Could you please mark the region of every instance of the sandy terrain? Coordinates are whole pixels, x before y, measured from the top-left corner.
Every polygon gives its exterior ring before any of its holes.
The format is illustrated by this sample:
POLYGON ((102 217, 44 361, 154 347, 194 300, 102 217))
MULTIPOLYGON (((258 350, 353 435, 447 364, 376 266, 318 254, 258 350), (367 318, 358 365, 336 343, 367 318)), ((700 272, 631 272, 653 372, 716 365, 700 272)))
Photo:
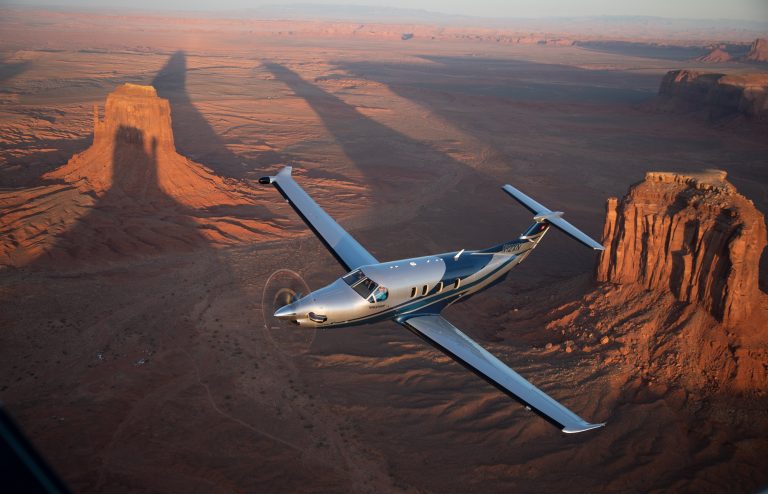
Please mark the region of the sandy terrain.
MULTIPOLYGON (((313 289, 330 282, 342 272, 275 192, 270 212, 291 223, 283 241, 222 248, 202 242, 197 250, 104 260, 94 258, 56 265, 33 263, 0 271, 0 397, 66 481, 78 492, 350 492, 547 492, 566 489, 599 492, 752 492, 766 484, 765 397, 735 393, 709 396, 647 382, 616 345, 568 352, 553 347, 570 328, 560 308, 593 289, 594 254, 556 233, 502 285, 447 312, 447 316, 530 380, 585 417, 609 425, 596 433, 568 438, 392 323, 318 333, 306 353, 295 355, 263 329, 262 298, 266 278, 282 267, 299 272, 313 289)), ((130 19, 115 27, 86 18, 80 23, 58 23, 55 15, 33 26, 0 19, 0 185, 4 194, 46 185, 41 177, 92 145, 93 108, 124 82, 153 85, 170 104, 176 151, 225 178, 247 182, 290 163, 311 194, 381 260, 488 245, 519 234, 531 218, 497 188, 511 182, 599 238, 608 196, 621 196, 649 170, 726 169, 730 181, 765 214, 768 210, 768 144, 760 127, 720 126, 682 115, 660 114, 645 106, 668 70, 707 68, 701 62, 627 55, 576 47, 516 46, 455 42, 268 37, 130 19)), ((721 70, 739 73, 765 69, 735 62, 721 70)), ((768 265, 763 254, 761 287, 768 287, 768 265)))

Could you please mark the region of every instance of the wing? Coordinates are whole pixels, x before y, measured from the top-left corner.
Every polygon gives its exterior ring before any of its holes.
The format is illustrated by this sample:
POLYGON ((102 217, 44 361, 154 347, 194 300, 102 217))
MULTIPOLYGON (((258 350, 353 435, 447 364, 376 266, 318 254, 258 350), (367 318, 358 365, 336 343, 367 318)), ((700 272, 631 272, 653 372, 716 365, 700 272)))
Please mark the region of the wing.
POLYGON ((361 266, 379 263, 376 259, 364 248, 312 199, 293 179, 291 175, 292 167, 286 166, 276 176, 260 178, 259 183, 272 183, 275 187, 286 199, 303 220, 344 268, 349 271, 361 266))
POLYGON ((535 412, 567 433, 577 433, 601 427, 604 423, 592 424, 587 422, 530 383, 463 333, 440 315, 424 315, 410 318, 400 323, 429 343, 535 412))

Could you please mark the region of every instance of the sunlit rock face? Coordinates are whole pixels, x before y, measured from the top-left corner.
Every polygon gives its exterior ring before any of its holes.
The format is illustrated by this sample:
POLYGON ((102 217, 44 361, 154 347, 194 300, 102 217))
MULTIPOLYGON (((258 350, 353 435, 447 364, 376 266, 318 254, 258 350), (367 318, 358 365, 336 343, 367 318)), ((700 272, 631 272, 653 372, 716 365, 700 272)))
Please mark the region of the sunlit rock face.
POLYGON ((758 263, 766 243, 766 228, 763 215, 727 181, 725 172, 714 171, 698 175, 658 172, 648 172, 644 181, 632 186, 624 199, 609 198, 604 233, 605 250, 602 254, 597 269, 597 281, 640 285, 646 289, 671 292, 678 300, 701 305, 722 323, 732 325, 748 317, 760 302, 758 263))
POLYGON ((222 246, 245 242, 271 240, 285 236, 280 220, 269 210, 272 189, 252 187, 249 182, 222 178, 208 168, 176 153, 171 122, 171 110, 168 100, 159 98, 154 87, 125 84, 107 96, 103 119, 94 107, 93 144, 86 150, 73 156, 67 163, 43 176, 44 183, 40 186, 0 193, 0 265, 21 266, 36 262, 66 263, 70 261, 117 259, 210 246, 222 246))
POLYGON ((757 38, 752 44, 748 53, 745 58, 746 60, 756 62, 768 62, 768 39, 764 38, 757 38))
POLYGON ((64 166, 48 174, 45 178, 60 179, 77 184, 81 188, 101 194, 109 190, 116 194, 123 192, 134 197, 167 196, 183 205, 199 208, 225 204, 230 205, 242 203, 242 198, 233 187, 208 169, 178 154, 175 149, 171 123, 171 112, 168 100, 159 98, 154 87, 129 84, 124 84, 108 95, 104 109, 104 118, 100 120, 98 108, 94 108, 94 144, 86 151, 75 156, 64 166))
POLYGON ((625 197, 608 199, 603 241, 604 249, 596 269, 597 287, 576 302, 570 302, 551 312, 557 316, 547 326, 559 330, 574 346, 592 349, 597 345, 608 347, 605 362, 618 363, 629 378, 686 391, 689 401, 720 396, 766 396, 768 343, 765 319, 768 314, 768 297, 758 289, 759 258, 766 245, 766 228, 763 215, 727 181, 725 171, 709 171, 701 174, 649 172, 643 181, 631 186, 625 197))

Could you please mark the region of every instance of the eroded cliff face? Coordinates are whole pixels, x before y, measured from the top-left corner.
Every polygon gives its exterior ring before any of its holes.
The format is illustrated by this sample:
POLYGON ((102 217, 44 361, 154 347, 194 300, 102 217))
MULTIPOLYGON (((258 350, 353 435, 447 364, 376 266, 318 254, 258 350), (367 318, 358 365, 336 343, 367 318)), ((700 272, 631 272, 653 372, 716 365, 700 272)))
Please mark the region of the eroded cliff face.
POLYGON ((744 58, 749 61, 760 62, 768 62, 768 39, 764 38, 757 38, 752 44, 748 53, 744 58))
POLYGON ((766 245, 766 228, 763 215, 727 181, 725 172, 711 172, 699 175, 686 175, 674 173, 648 172, 644 181, 632 187, 627 195, 620 201, 614 198, 609 199, 604 234, 605 251, 601 255, 597 271, 597 280, 623 284, 638 284, 649 290, 669 291, 680 301, 698 304, 723 323, 733 325, 747 318, 759 304, 761 295, 758 285, 758 265, 761 254, 766 245))
POLYGON ((87 150, 74 156, 63 166, 45 175, 46 185, 0 193, 0 265, 22 266, 34 261, 101 260, 190 248, 202 245, 220 246, 246 241, 262 241, 282 238, 284 230, 278 218, 269 208, 270 200, 260 200, 269 190, 251 187, 248 182, 223 179, 204 166, 176 153, 171 124, 171 113, 168 101, 158 97, 153 87, 124 84, 107 97, 103 120, 94 108, 94 142, 87 150))
POLYGON ((655 105, 657 108, 675 111, 705 113, 711 120, 740 115, 758 121, 768 121, 768 74, 757 73, 736 75, 728 75, 716 73, 702 73, 686 70, 669 71, 662 80, 655 105))
MULTIPOLYGON (((722 406, 733 407, 731 400, 737 396, 765 399, 768 395, 768 297, 758 286, 759 258, 766 245, 766 227, 763 215, 727 181, 725 172, 711 171, 699 174, 648 172, 644 181, 632 186, 625 198, 608 200, 603 243, 605 247, 596 270, 598 285, 575 299, 564 300, 544 315, 553 338, 551 348, 584 355, 597 352, 617 381, 659 388, 666 395, 682 392, 691 407, 703 399, 719 400, 728 396, 722 406)), ((564 286, 559 290, 566 294, 570 287, 564 286)), ((573 291, 583 294, 583 287, 573 291)))

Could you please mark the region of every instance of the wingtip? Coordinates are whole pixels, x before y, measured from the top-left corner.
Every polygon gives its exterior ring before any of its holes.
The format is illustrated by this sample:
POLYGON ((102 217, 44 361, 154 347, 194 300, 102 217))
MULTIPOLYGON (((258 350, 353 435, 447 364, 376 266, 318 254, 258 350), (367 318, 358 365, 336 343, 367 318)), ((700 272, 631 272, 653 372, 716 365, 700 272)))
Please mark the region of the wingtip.
POLYGON ((585 424, 574 427, 566 427, 562 429, 562 432, 569 434, 572 434, 584 432, 595 429, 603 427, 607 424, 605 423, 598 423, 594 424, 590 423, 583 423, 585 424))
POLYGON ((291 176, 292 172, 292 166, 285 166, 278 172, 277 176, 291 176))
POLYGON ((285 166, 279 170, 277 174, 273 176, 264 176, 259 178, 258 182, 264 185, 277 183, 278 179, 282 178, 291 177, 292 171, 292 166, 285 166))

